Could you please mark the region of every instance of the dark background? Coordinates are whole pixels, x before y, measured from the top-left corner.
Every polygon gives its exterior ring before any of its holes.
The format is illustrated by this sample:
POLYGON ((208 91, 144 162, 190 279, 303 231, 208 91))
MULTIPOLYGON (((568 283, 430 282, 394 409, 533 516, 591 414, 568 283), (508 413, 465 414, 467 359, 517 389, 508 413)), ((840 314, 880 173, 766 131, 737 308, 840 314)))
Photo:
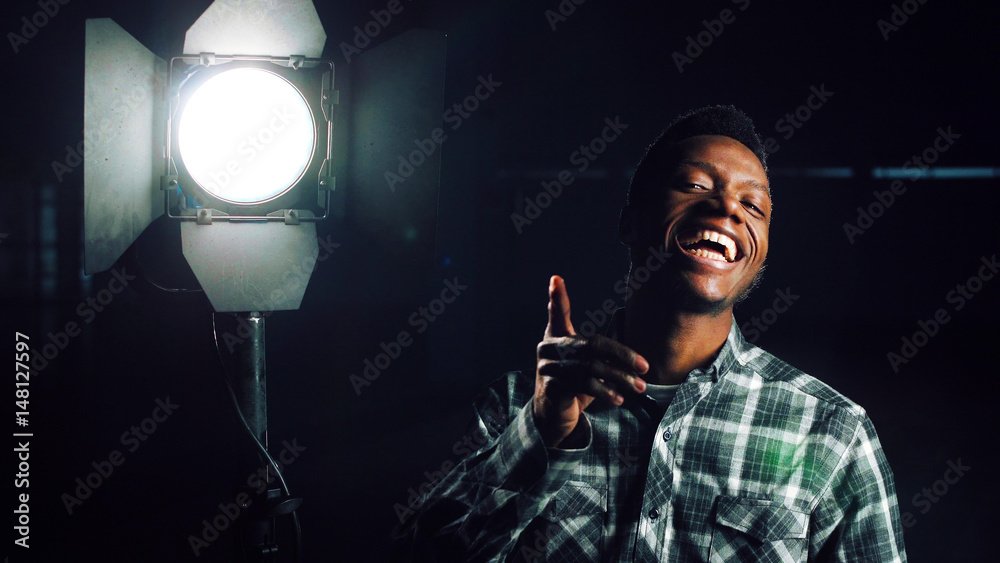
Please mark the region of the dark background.
MULTIPOLYGON (((415 0, 374 41, 379 44, 411 28, 430 27, 449 34, 444 108, 472 93, 480 75, 503 83, 443 144, 437 231, 416 233, 411 253, 391 236, 366 233, 351 215, 351 186, 343 186, 348 218, 319 224, 319 234, 342 245, 314 271, 300 311, 274 313, 266 322, 271 452, 294 439, 306 449, 285 472, 293 493, 306 499, 300 511, 308 561, 377 561, 385 558, 398 504, 445 463, 460 459, 451 447, 463 433, 473 395, 505 370, 530 367, 545 323, 547 276, 565 276, 578 323, 606 299, 621 299, 612 287, 626 272, 625 254, 615 235, 628 177, 644 146, 679 112, 710 103, 734 103, 754 117, 759 131, 781 145, 770 161, 774 206, 769 267, 761 288, 735 312, 740 323, 762 314, 784 288, 799 296, 756 343, 828 383, 869 410, 895 474, 900 508, 915 518, 905 537, 911 561, 980 561, 991 559, 996 509, 996 322, 1000 281, 988 281, 959 312, 945 297, 1000 249, 995 231, 1000 200, 996 178, 906 181, 907 191, 852 244, 842 230, 890 181, 871 177, 874 167, 898 167, 933 144, 939 126, 962 135, 935 166, 998 168, 995 15, 962 3, 928 0, 885 40, 876 23, 891 16, 893 3, 750 2, 745 11, 727 1, 687 3, 585 1, 553 31, 544 13, 557 2, 415 0), (569 156, 617 116, 630 127, 521 234, 510 217, 563 169, 576 170, 569 156), (416 340, 359 396, 348 379, 403 329, 416 340), (681 74, 670 57, 726 7, 737 17, 681 74), (886 358, 941 307, 951 318, 897 374, 886 358), (469 288, 421 335, 406 320, 454 278, 469 288), (775 128, 822 84, 834 94, 788 139, 775 128), (957 460, 972 468, 929 508, 913 501, 957 460), (851 168, 850 178, 808 178, 803 171, 828 167, 851 168)), ((140 278, 110 304, 43 370, 34 375, 31 386, 31 553, 41 561, 186 561, 196 558, 187 543, 258 466, 253 450, 229 406, 212 337, 211 311, 202 293, 163 293, 140 278), (155 399, 168 397, 181 406, 70 516, 60 499, 115 449, 124 450, 118 436, 152 414, 155 399)), ((109 16, 162 58, 180 53, 184 34, 209 1, 123 2, 72 0, 16 54, 3 44, 3 145, 0 151, 2 317, 39 346, 77 316, 77 304, 108 286, 109 274, 82 276, 82 168, 57 179, 51 165, 82 139, 84 20, 109 16)), ((350 72, 338 47, 386 3, 316 3, 328 35, 325 54, 350 72)), ((157 225, 142 238, 149 264, 180 254, 175 225, 157 225)), ((40 10, 34 1, 5 1, 0 32, 18 32, 21 18, 40 10)), ((232 527, 198 557, 208 562, 237 559, 232 527)), ((182 270, 156 282, 169 286, 187 278, 182 270)), ((27 560, 23 549, 7 544, 11 561, 27 560)), ((119 264, 136 272, 132 249, 119 264)))

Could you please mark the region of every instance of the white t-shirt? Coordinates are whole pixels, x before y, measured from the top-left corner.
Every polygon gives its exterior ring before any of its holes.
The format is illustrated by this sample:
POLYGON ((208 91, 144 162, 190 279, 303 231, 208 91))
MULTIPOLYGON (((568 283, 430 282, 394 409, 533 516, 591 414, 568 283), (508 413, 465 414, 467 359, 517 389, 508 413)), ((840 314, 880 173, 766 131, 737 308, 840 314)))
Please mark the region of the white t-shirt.
POLYGON ((647 383, 645 394, 657 402, 658 406, 665 411, 674 397, 681 384, 669 385, 665 385, 651 384, 647 383))

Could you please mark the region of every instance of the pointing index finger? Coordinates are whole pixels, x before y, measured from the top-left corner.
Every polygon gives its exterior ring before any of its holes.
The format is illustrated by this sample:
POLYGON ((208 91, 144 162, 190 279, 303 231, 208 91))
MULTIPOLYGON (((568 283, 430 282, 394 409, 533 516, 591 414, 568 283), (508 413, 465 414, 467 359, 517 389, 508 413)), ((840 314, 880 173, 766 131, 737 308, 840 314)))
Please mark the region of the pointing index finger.
POLYGON ((554 275, 550 278, 548 311, 549 315, 548 324, 546 328, 545 335, 550 337, 555 336, 574 336, 576 333, 572 325, 570 317, 570 303, 563 279, 559 275, 554 275))

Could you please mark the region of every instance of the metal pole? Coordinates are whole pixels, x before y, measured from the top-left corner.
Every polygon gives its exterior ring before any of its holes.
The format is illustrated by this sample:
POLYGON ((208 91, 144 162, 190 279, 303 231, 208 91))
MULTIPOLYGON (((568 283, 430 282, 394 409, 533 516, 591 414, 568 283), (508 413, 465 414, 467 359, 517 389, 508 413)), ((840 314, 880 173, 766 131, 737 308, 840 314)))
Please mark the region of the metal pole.
MULTIPOLYGON (((237 321, 241 326, 241 336, 246 335, 238 347, 236 379, 233 383, 238 406, 249 427, 264 448, 268 449, 267 428, 266 372, 264 317, 260 312, 252 311, 245 314, 239 314, 237 321)), ((276 560, 278 548, 275 536, 275 521, 269 510, 271 496, 277 492, 267 487, 264 491, 247 490, 252 499, 247 509, 242 536, 243 550, 248 562, 270 562, 276 560)), ((265 464, 265 483, 271 480, 271 468, 265 464)), ((258 459, 263 463, 266 459, 262 454, 258 459)))
POLYGON ((239 364, 234 385, 239 407, 252 431, 264 447, 268 448, 267 435, 267 417, 265 351, 265 334, 264 330, 265 318, 258 311, 251 311, 246 316, 240 315, 240 323, 246 323, 246 329, 249 334, 239 348, 239 364))

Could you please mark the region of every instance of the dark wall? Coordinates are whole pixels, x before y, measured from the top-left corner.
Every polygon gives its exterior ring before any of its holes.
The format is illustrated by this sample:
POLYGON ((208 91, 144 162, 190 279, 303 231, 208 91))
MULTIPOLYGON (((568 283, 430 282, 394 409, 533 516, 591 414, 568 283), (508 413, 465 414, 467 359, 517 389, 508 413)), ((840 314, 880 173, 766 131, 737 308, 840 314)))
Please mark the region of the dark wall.
MULTIPOLYGON (((507 369, 530 367, 545 323, 546 283, 553 272, 565 276, 578 324, 607 299, 622 300, 613 287, 628 267, 615 233, 628 177, 644 146, 679 112, 710 103, 735 103, 753 116, 762 135, 773 139, 770 161, 774 208, 768 270, 760 289, 736 310, 762 347, 830 384, 868 409, 895 472, 900 508, 914 517, 905 535, 911 561, 982 561, 992 552, 987 524, 998 499, 992 480, 996 362, 993 358, 1000 281, 976 279, 997 251, 998 188, 995 15, 961 2, 798 3, 749 0, 694 3, 563 1, 564 22, 546 18, 560 3, 404 1, 403 8, 372 45, 419 26, 448 33, 448 68, 442 110, 472 94, 481 76, 501 83, 443 144, 437 232, 416 234, 433 252, 414 260, 359 227, 346 191, 347 219, 321 223, 319 236, 341 245, 315 269, 300 311, 275 313, 266 320, 271 452, 289 442, 304 448, 285 471, 292 493, 306 499, 300 511, 308 561, 378 561, 385 557, 398 503, 452 461, 475 393, 507 369), (940 128, 955 134, 933 166, 990 168, 986 178, 906 180, 880 216, 849 237, 844 227, 891 189, 892 181, 871 175, 875 167, 900 167, 933 146, 940 128), (360 395, 349 380, 403 330, 415 340, 360 395), (446 280, 468 287, 423 332, 408 320, 444 290, 446 280), (616 119, 627 126, 583 171, 576 152, 616 119), (678 70, 677 58, 709 25, 718 34, 678 70), (550 204, 538 194, 564 170, 574 178, 550 204), (923 343, 905 363, 891 363, 905 336, 923 343), (941 308, 949 319, 925 340, 915 335, 941 308), (972 467, 958 482, 941 487, 949 462, 972 467), (851 169, 850 177, 812 177, 819 168, 851 169), (885 31, 897 6, 916 11, 885 31), (786 293, 791 304, 782 314, 768 311, 786 293), (977 290, 972 298, 956 298, 957 283, 977 290), (723 8, 734 11, 732 23, 714 24, 723 8), (798 111, 809 118, 792 126, 785 115, 798 111), (535 217, 526 200, 547 204, 535 217)), ((260 465, 230 406, 212 336, 212 313, 202 293, 163 293, 139 275, 99 313, 77 309, 111 283, 112 274, 82 276, 82 168, 57 178, 51 167, 82 139, 83 37, 85 18, 111 17, 163 58, 180 52, 184 32, 209 3, 183 0, 169 3, 70 1, 16 53, 10 43, 0 47, 6 71, 0 177, 3 195, 0 251, 4 319, 41 346, 76 321, 83 329, 31 381, 31 552, 40 560, 186 561, 196 559, 189 543, 260 465), (63 500, 117 449, 125 460, 69 515, 63 500), (179 406, 144 442, 121 440, 166 398, 179 406)), ((191 283, 179 254, 176 225, 157 223, 137 244, 146 273, 157 271, 159 285, 191 283)), ((350 72, 340 47, 386 3, 316 3, 328 34, 325 54, 350 72)), ((5 2, 0 30, 15 33, 40 8, 33 0, 5 2)), ((234 530, 226 529, 197 559, 237 561, 234 530)), ((134 247, 117 267, 139 273, 134 247)), ((27 560, 23 548, 6 547, 12 561, 27 560)))

